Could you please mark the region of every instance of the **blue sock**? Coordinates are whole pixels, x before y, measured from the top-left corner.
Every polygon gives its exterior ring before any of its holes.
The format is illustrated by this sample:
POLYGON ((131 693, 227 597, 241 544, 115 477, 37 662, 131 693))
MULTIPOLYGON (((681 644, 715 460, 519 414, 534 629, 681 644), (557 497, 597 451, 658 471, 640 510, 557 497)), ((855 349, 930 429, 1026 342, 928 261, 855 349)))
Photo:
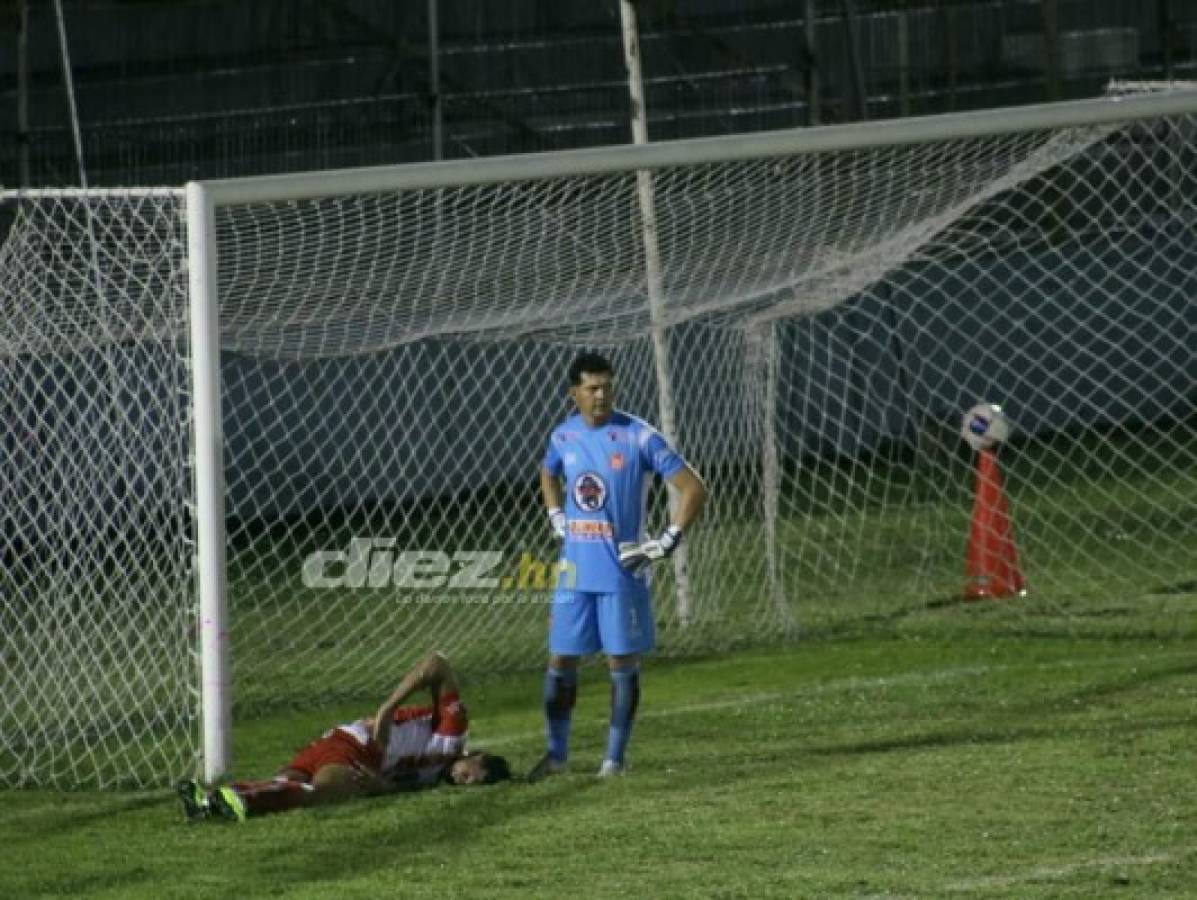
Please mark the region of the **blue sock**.
POLYGON ((558 669, 551 666, 547 668, 544 684, 544 705, 546 721, 546 741, 548 753, 555 759, 563 761, 567 760, 572 711, 576 701, 577 685, 577 669, 558 669))
POLYGON ((623 765, 626 747, 631 734, 633 722, 640 697, 639 667, 624 669, 611 670, 611 708, 608 744, 606 758, 623 765))

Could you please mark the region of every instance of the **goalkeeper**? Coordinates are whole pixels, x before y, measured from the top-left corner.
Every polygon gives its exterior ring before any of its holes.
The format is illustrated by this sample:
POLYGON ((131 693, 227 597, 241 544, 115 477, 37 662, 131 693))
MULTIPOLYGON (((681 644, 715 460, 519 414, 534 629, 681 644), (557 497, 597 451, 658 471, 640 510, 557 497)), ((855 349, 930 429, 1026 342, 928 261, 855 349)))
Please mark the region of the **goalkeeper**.
POLYGON ((529 781, 563 771, 567 761, 572 710, 576 699, 579 656, 601 650, 606 654, 612 687, 608 743, 598 776, 606 777, 624 772, 626 750, 640 696, 639 657, 654 648, 655 630, 648 581, 649 568, 675 551, 685 531, 699 515, 707 495, 702 481, 657 430, 642 420, 615 409, 614 371, 609 361, 595 353, 583 353, 568 369, 569 393, 578 411, 551 432, 539 477, 542 495, 554 532, 563 539, 561 573, 552 603, 549 636, 549 662, 544 682, 547 752, 529 774, 529 781), (678 491, 671 522, 655 539, 644 539, 644 514, 648 483, 655 472, 678 491))
POLYGON ((511 777, 504 758, 480 751, 465 753, 467 718, 448 659, 434 651, 412 668, 373 716, 335 727, 305 747, 271 779, 239 782, 207 791, 191 779, 179 782, 178 792, 187 821, 211 818, 243 821, 249 816, 325 804, 355 797, 382 794, 431 786, 444 782, 455 784, 489 784, 511 777), (431 706, 401 706, 412 694, 423 689, 431 693, 431 706))

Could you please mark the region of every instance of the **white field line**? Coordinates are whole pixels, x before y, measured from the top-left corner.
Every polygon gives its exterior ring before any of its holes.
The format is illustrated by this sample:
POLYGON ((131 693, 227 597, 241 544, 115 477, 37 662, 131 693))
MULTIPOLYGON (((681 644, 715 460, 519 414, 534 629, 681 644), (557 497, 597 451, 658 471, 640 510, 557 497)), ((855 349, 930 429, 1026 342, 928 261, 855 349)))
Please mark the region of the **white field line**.
POLYGON ((1089 871, 1148 866, 1169 863, 1192 851, 1193 847, 1184 847, 1166 851, 1160 851, 1141 856, 1123 857, 1094 857, 1054 866, 1040 866, 1009 874, 968 879, 947 884, 945 890, 963 892, 995 888, 1004 888, 1029 882, 1054 880, 1089 871))
MULTIPOLYGON (((1114 669, 1138 661, 1154 663, 1171 659, 1197 659, 1192 653, 1138 653, 1090 660, 1064 660, 1042 663, 980 665, 953 667, 940 670, 869 678, 854 677, 834 680, 793 690, 746 693, 723 699, 676 706, 641 709, 636 717, 640 721, 754 706, 781 701, 795 701, 833 694, 891 687, 930 685, 955 681, 965 678, 1015 671, 1043 671, 1075 669, 1114 669)), ((489 736, 482 741, 487 747, 499 747, 523 742, 542 736, 542 729, 489 736)))

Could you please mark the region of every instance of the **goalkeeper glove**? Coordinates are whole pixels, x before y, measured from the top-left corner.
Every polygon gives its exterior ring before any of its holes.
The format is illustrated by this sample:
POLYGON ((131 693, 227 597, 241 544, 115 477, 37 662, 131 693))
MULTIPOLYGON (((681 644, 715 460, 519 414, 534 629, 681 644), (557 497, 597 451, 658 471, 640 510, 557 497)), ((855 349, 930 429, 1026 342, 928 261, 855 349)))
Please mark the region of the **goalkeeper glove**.
POLYGON ((683 529, 675 525, 669 525, 658 538, 641 543, 627 542, 619 545, 619 557, 621 565, 631 573, 636 574, 649 564, 671 555, 680 543, 683 529))
POLYGON ((564 511, 559 507, 553 507, 547 510, 552 529, 557 538, 564 539, 566 535, 566 517, 564 511))

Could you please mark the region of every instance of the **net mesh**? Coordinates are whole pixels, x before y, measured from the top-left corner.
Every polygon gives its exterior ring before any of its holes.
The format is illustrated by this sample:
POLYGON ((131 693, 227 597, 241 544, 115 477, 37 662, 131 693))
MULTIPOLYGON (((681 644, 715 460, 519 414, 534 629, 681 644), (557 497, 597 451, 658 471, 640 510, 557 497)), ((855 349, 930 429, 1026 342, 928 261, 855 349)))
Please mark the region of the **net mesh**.
POLYGON ((70 786, 137 783, 195 763, 198 696, 190 507, 188 358, 186 342, 185 236, 177 197, 166 192, 135 197, 48 197, 18 201, 0 253, 0 583, 4 598, 0 611, 0 779, 7 783, 70 786))
MULTIPOLYGON (((1136 123, 657 169, 653 174, 669 386, 677 410, 674 442, 706 480, 711 499, 701 524, 688 533, 685 592, 665 566, 654 581, 660 651, 669 656, 873 627, 915 632, 955 627, 1164 636, 1191 633, 1197 499, 1197 275, 1193 119, 1182 115, 1136 123), (1004 404, 1016 431, 1000 454, 1031 597, 988 607, 985 616, 944 617, 961 595, 974 462, 959 436, 960 414, 979 399, 1004 404)), ((221 327, 229 597, 235 715, 383 693, 414 656, 436 645, 471 675, 542 665, 554 542, 540 506, 535 477, 548 431, 569 412, 563 371, 581 347, 607 353, 617 369, 621 408, 657 423, 662 417, 636 173, 608 173, 217 207, 216 222, 221 327)), ((5 459, 29 531, 64 574, 46 575, 46 561, 4 571, 26 606, 5 612, 25 629, 4 658, 2 779, 62 784, 97 770, 152 783, 176 773, 159 763, 196 754, 184 740, 162 750, 157 719, 132 728, 129 709, 175 709, 179 725, 194 721, 194 655, 184 294, 177 197, 143 200, 22 198, 2 251, 5 375, 19 401, 9 421, 40 436, 5 459), (135 736, 113 763, 104 735, 59 742, 47 760, 45 721, 80 724, 76 691, 46 694, 40 669, 77 667, 93 692, 87 710, 135 736), (92 566, 101 533, 117 533, 137 567, 92 566), (54 620, 91 635, 84 648, 41 636, 54 620), (42 480, 61 470, 79 478, 77 493, 42 480), (43 510, 51 498, 63 506, 54 526, 43 510)), ((664 491, 649 512, 653 529, 665 524, 664 491)))

